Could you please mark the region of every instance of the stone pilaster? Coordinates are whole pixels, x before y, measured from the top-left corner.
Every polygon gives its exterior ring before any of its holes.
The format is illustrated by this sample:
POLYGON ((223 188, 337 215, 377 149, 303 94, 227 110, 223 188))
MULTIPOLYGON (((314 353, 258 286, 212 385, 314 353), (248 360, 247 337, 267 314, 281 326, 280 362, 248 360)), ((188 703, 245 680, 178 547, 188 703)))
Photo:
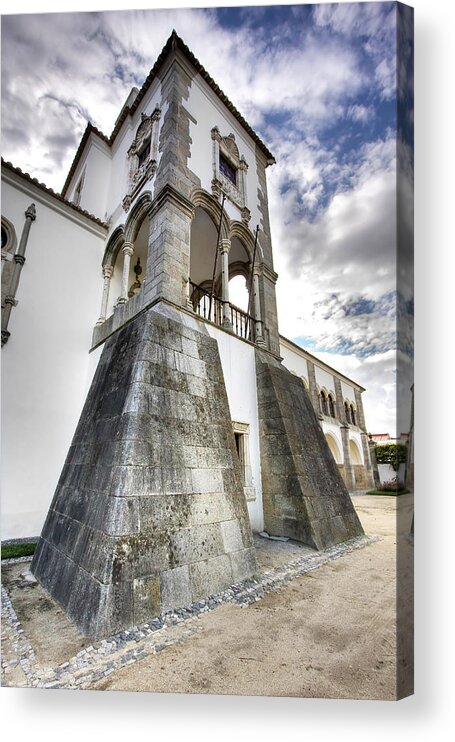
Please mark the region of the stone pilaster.
POLYGON ((259 280, 259 273, 255 268, 253 278, 253 300, 255 323, 255 335, 254 335, 256 344, 261 347, 266 347, 263 330, 263 324, 261 310, 259 280))
POLYGON ((315 373, 315 366, 311 361, 307 360, 308 377, 309 389, 309 393, 313 408, 316 416, 318 420, 322 420, 322 416, 319 404, 319 398, 317 388, 316 378, 315 373))
POLYGON ((36 213, 35 204, 32 203, 25 212, 25 221, 18 249, 14 256, 14 267, 8 292, 4 299, 4 308, 2 312, 1 327, 1 345, 6 344, 11 334, 8 329, 9 321, 12 308, 17 305, 16 295, 19 284, 21 271, 25 263, 25 254, 32 222, 36 220, 36 213))
POLYGON ((355 400, 357 412, 357 424, 361 431, 361 438, 365 464, 365 470, 367 483, 367 487, 371 488, 375 486, 375 473, 372 464, 370 453, 370 448, 368 440, 368 435, 366 429, 366 424, 362 398, 361 393, 358 389, 354 389, 355 400))
POLYGON ((333 377, 334 381, 336 400, 337 416, 340 422, 348 425, 348 420, 346 419, 346 415, 343 400, 343 395, 341 383, 340 379, 335 376, 333 377))
POLYGON ((374 486, 379 489, 381 483, 379 473, 377 461, 375 451, 375 443, 369 435, 368 439, 368 443, 372 473, 374 486))
POLYGON ((191 223, 193 216, 193 205, 171 187, 166 187, 152 205, 150 223, 148 257, 145 276, 142 289, 145 307, 161 298, 177 305, 188 307, 188 278, 190 270, 190 237, 191 223))
POLYGON ((340 427, 342 440, 343 454, 344 460, 345 480, 348 491, 353 492, 355 489, 355 480, 354 471, 351 459, 349 441, 349 426, 343 423, 340 427))

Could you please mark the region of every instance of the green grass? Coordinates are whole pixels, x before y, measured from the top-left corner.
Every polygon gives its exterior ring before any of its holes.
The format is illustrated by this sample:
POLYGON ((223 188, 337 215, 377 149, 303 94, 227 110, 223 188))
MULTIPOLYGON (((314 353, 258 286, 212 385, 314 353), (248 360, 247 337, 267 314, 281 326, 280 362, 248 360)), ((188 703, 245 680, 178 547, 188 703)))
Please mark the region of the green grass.
POLYGON ((22 543, 20 544, 10 544, 1 546, 1 560, 5 559, 16 558, 26 556, 31 556, 34 554, 36 547, 36 543, 22 543))
POLYGON ((366 494, 369 495, 393 496, 395 496, 409 493, 411 491, 406 488, 402 488, 397 490, 383 490, 379 489, 367 491, 366 494))

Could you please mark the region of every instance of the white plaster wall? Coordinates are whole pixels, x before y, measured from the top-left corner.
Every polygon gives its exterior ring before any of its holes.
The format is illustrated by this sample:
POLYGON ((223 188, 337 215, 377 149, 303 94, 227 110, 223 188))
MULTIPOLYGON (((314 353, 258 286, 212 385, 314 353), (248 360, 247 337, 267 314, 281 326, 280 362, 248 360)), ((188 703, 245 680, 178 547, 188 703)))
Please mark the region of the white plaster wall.
POLYGON ((319 387, 322 388, 324 387, 327 391, 332 393, 335 397, 335 387, 333 375, 323 369, 322 369, 315 364, 315 372, 316 382, 319 387))
POLYGON ((35 201, 37 217, 31 227, 24 265, 17 294, 18 306, 13 308, 9 326, 11 336, 2 351, 2 539, 33 536, 40 534, 84 401, 92 330, 98 314, 102 288, 100 265, 104 247, 104 239, 52 209, 39 199, 36 192, 24 193, 4 182, 2 190, 2 212, 14 225, 19 237, 24 221, 24 211, 35 201))
MULTIPOLYGON (((250 228, 254 230, 256 224, 260 224, 261 216, 258 207, 258 198, 257 194, 259 185, 256 169, 256 163, 255 144, 243 130, 239 123, 223 105, 201 77, 197 75, 192 81, 189 98, 185 105, 190 114, 196 119, 197 124, 190 123, 190 134, 192 141, 189 168, 201 179, 201 187, 210 193, 213 174, 211 129, 217 125, 222 137, 234 133, 240 156, 244 156, 248 166, 246 181, 247 185, 247 205, 251 213, 250 228)), ((241 219, 240 210, 226 199, 226 210, 229 216, 237 220, 241 219)))
POLYGON ((280 353, 283 359, 283 365, 289 370, 295 373, 301 378, 303 375, 308 385, 308 368, 306 359, 304 358, 297 352, 285 344, 281 343, 280 346, 280 353))
POLYGON ((354 440, 357 445, 358 448, 361 461, 361 464, 365 465, 365 462, 362 443, 361 438, 361 434, 356 431, 350 430, 349 436, 349 440, 354 440))
POLYGON ((339 463, 344 464, 344 460, 343 447, 340 429, 339 426, 340 425, 328 423, 324 421, 322 423, 322 429, 325 436, 328 432, 334 437, 337 442, 339 450, 340 459, 339 463))
POLYGON ((250 457, 253 485, 256 497, 255 501, 247 502, 250 520, 253 531, 262 531, 264 526, 263 515, 262 488, 259 441, 259 429, 256 384, 256 372, 254 348, 241 340, 211 325, 207 325, 208 333, 217 340, 220 353, 232 421, 247 423, 249 427, 249 435, 250 457))
POLYGON ((346 400, 353 402, 356 408, 355 399, 354 387, 348 384, 344 381, 341 381, 341 384, 343 396, 343 401, 346 400))
MULTIPOLYGON (((157 106, 161 106, 161 114, 158 124, 158 142, 159 140, 159 132, 167 110, 167 104, 161 104, 161 86, 159 81, 155 81, 150 88, 132 118, 128 116, 115 140, 112 149, 112 175, 110 180, 107 204, 107 212, 111 220, 111 231, 115 230, 120 224, 124 224, 128 215, 124 210, 121 204, 127 192, 128 185, 129 165, 128 151, 136 135, 137 130, 141 122, 141 114, 151 115, 157 106)), ((143 191, 153 189, 154 183, 154 177, 147 181, 136 195, 129 211, 133 208, 134 203, 143 191)), ((156 158, 158 164, 160 159, 159 151, 156 158)))
POLYGON ((381 484, 382 483, 389 482, 397 478, 402 484, 405 480, 405 470, 406 466, 404 462, 399 465, 398 474, 390 464, 378 464, 378 471, 381 484))
POLYGON ((111 170, 111 158, 108 146, 92 133, 84 153, 79 162, 68 191, 68 200, 75 202, 75 190, 84 171, 85 173, 80 202, 80 207, 105 222, 106 215, 107 194, 111 170))

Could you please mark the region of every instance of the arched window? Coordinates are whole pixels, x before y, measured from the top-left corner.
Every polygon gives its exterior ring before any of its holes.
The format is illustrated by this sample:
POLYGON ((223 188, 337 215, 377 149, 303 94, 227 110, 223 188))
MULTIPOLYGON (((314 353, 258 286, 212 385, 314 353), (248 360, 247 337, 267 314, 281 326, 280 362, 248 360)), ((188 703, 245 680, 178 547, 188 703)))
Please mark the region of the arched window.
POLYGON ((323 415, 328 415, 327 397, 323 391, 321 391, 320 394, 321 411, 323 415))
POLYGON ((351 421, 350 407, 348 402, 346 400, 344 403, 346 422, 349 424, 351 421))
POLYGON ((353 404, 351 404, 350 408, 351 416, 351 420, 353 425, 357 425, 356 418, 356 413, 355 408, 353 404))
POLYGON ((336 417, 334 399, 331 393, 328 397, 328 402, 329 412, 330 416, 334 418, 336 417))

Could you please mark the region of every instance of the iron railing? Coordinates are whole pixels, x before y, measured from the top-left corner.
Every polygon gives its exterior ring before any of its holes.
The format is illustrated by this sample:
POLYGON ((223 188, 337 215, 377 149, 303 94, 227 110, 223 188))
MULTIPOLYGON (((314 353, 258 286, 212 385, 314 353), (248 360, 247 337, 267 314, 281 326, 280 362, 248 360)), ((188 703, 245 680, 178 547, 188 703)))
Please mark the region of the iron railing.
MULTIPOLYGON (((215 295, 211 295, 209 291, 194 283, 190 280, 190 299, 195 313, 219 326, 223 326, 223 302, 221 298, 215 295)), ((229 302, 228 309, 228 315, 231 325, 232 331, 238 336, 254 342, 254 337, 255 321, 253 317, 229 302)))

